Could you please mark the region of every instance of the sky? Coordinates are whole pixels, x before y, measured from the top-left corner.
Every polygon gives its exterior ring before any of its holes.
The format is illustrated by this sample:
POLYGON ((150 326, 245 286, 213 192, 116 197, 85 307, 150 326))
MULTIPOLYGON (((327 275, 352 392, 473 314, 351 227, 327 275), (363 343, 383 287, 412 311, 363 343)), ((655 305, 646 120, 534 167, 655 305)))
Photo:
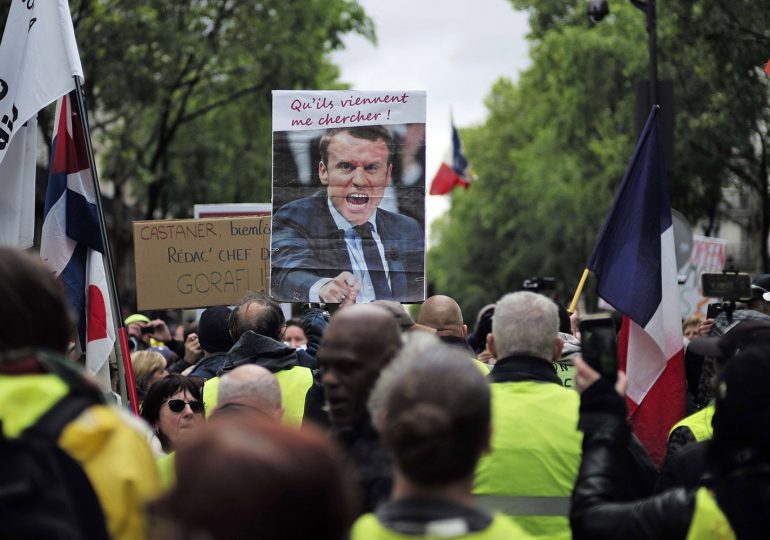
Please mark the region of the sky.
MULTIPOLYGON (((357 35, 350 35, 345 40, 346 49, 333 54, 332 59, 341 68, 341 80, 350 84, 355 90, 425 90, 427 94, 427 160, 426 182, 428 186, 450 144, 450 109, 457 127, 473 126, 483 122, 487 114, 484 101, 493 83, 501 77, 516 80, 520 71, 529 65, 528 46, 525 37, 528 31, 526 13, 515 11, 508 0, 358 0, 374 23, 377 36, 377 46, 357 35)), ((429 223, 448 209, 449 198, 445 196, 427 196, 427 217, 429 223)))

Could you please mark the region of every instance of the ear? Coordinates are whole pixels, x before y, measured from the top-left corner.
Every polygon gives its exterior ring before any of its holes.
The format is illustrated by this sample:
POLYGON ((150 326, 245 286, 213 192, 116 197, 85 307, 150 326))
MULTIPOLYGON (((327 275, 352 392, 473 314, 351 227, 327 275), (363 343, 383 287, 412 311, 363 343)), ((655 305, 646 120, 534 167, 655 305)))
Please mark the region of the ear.
POLYGON ((323 162, 324 161, 319 161, 318 170, 319 178, 322 185, 327 186, 329 182, 328 181, 328 171, 326 167, 323 162))
POLYGON ((387 183, 390 184, 392 171, 392 164, 390 164, 388 165, 387 174, 387 183))
POLYGON ((492 355, 496 358, 498 356, 494 340, 493 334, 489 333, 488 335, 487 333, 487 347, 492 355))
POLYGON ((557 337, 554 342, 553 351, 552 361, 555 362, 560 359, 562 350, 563 350, 564 342, 561 337, 557 337))
POLYGON ((461 335, 463 338, 467 337, 467 325, 465 324, 463 324, 461 330, 461 335))

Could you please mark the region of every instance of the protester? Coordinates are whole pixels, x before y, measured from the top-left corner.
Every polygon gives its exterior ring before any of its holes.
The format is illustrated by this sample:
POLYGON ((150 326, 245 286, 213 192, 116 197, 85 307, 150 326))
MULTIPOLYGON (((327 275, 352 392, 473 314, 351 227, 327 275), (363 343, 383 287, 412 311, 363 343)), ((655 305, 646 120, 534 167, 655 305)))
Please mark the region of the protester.
POLYGON ((166 367, 167 365, 166 359, 158 352, 150 350, 131 352, 131 361, 134 373, 139 401, 142 402, 145 394, 151 385, 156 381, 161 379, 167 375, 166 367))
POLYGON ((495 359, 488 347, 487 340, 487 336, 491 331, 494 312, 495 304, 488 304, 478 311, 473 333, 469 334, 467 339, 470 347, 474 350, 479 360, 491 366, 495 364, 495 359))
MULTIPOLYGON (((294 425, 301 425, 305 406, 306 396, 313 382, 312 372, 306 365, 315 364, 315 358, 305 351, 297 350, 284 344, 280 339, 285 319, 280 307, 261 293, 248 293, 230 317, 229 325, 231 337, 235 340, 235 344, 228 352, 221 372, 226 373, 241 365, 254 364, 266 368, 276 376, 280 385, 285 411, 284 422, 294 425)), ((216 377, 208 380, 204 386, 204 399, 210 411, 218 404, 218 389, 220 378, 216 377)))
POLYGON ((485 374, 489 372, 487 364, 476 359, 476 355, 467 342, 467 326, 464 322, 460 305, 452 298, 445 295, 435 295, 428 298, 422 305, 417 319, 419 324, 435 330, 436 335, 441 341, 461 349, 468 355, 485 374))
POLYGON ((493 434, 491 453, 481 459, 476 471, 474 493, 483 508, 508 514, 531 535, 565 535, 569 529, 568 515, 569 498, 577 473, 581 452, 581 435, 576 429, 578 416, 579 396, 574 391, 564 388, 552 364, 560 357, 562 342, 558 335, 559 320, 556 304, 545 296, 530 292, 506 294, 496 305, 492 331, 488 338, 490 348, 498 360, 491 372, 493 434))
POLYGON ((204 410, 199 387, 185 376, 177 374, 170 374, 152 385, 147 392, 142 408, 141 415, 153 429, 155 435, 160 443, 164 453, 171 453, 188 440, 193 431, 201 426, 205 419, 204 410))
POLYGON ((3 451, 3 472, 0 476, 0 538, 93 538, 136 539, 145 536, 145 503, 157 495, 159 488, 156 469, 144 435, 125 414, 104 404, 100 390, 78 365, 64 358, 73 329, 61 286, 38 260, 18 250, 0 248, 0 358, 0 447, 3 451), (37 428, 36 450, 23 445, 37 428))
POLYGON ((770 368, 770 347, 754 346, 741 351, 728 363, 719 379, 713 425, 715 431, 707 452, 708 480, 703 487, 672 489, 651 498, 624 503, 618 499, 624 481, 621 468, 622 449, 630 434, 624 397, 625 376, 620 374, 615 388, 582 361, 578 361, 578 389, 582 391, 580 425, 584 433, 582 464, 572 499, 571 520, 574 539, 609 539, 660 538, 683 539, 720 538, 765 539, 770 537, 770 519, 766 510, 770 500, 770 402, 766 398, 766 383, 756 375, 770 368))
POLYGON ((187 446, 179 450, 176 464, 177 484, 151 507, 156 519, 150 537, 165 540, 200 539, 223 540, 254 538, 262 540, 347 540, 347 532, 355 514, 354 498, 338 455, 324 436, 312 430, 298 430, 249 415, 216 415, 187 446))
POLYGON ((392 500, 379 507, 375 513, 360 517, 351 534, 352 540, 381 540, 432 538, 484 538, 506 540, 527 537, 523 531, 507 518, 499 515, 494 517, 474 507, 471 491, 475 467, 481 454, 490 447, 490 399, 489 387, 482 374, 469 363, 465 354, 427 335, 416 335, 382 374, 369 400, 369 408, 384 444, 392 452, 394 485, 392 500))
POLYGON ((271 285, 272 296, 281 300, 338 303, 364 303, 379 299, 393 299, 401 301, 421 301, 424 297, 424 231, 415 219, 379 208, 386 188, 390 184, 394 155, 392 136, 386 127, 372 125, 329 129, 319 143, 321 158, 318 167, 320 183, 327 188, 312 196, 296 200, 281 207, 274 215, 272 232, 271 285))
POLYGON ((367 411, 366 404, 370 393, 383 368, 391 361, 401 347, 401 337, 399 329, 393 317, 381 307, 366 305, 354 305, 340 310, 333 316, 325 333, 318 354, 322 382, 333 436, 344 448, 354 463, 357 474, 357 480, 364 490, 364 510, 370 511, 389 497, 391 486, 390 461, 387 451, 381 446, 367 411))
POLYGON ((283 339, 284 343, 296 349, 305 349, 308 341, 307 337, 304 332, 302 322, 297 319, 291 319, 286 322, 286 324, 283 335, 283 339))
POLYGON ((229 321, 232 311, 228 306, 215 306, 208 308, 202 312, 198 325, 197 339, 204 355, 187 374, 191 376, 208 379, 215 377, 222 368, 226 360, 226 354, 234 343, 229 331, 229 321))
POLYGON ((249 413, 255 413, 267 418, 280 422, 283 417, 284 411, 282 403, 280 386, 276 377, 269 371, 263 367, 252 364, 246 364, 236 368, 222 376, 219 387, 218 404, 213 414, 218 415, 235 411, 249 413))

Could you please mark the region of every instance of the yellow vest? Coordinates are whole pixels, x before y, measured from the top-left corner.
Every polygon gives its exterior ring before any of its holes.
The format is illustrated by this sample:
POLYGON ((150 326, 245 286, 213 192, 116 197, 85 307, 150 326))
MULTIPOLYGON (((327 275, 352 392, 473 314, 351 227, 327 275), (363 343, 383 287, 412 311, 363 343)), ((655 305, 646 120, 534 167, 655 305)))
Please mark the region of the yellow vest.
POLYGON ((399 534, 384 527, 374 514, 365 514, 358 519, 352 528, 350 540, 441 540, 445 539, 460 540, 512 540, 530 538, 520 527, 504 516, 496 515, 490 525, 485 530, 456 536, 429 534, 419 536, 399 534))
MULTIPOLYGON (((105 515, 110 536, 116 540, 144 538, 146 533, 145 505, 160 494, 159 480, 153 457, 143 434, 130 425, 131 420, 121 418, 122 412, 105 405, 93 405, 85 410, 62 430, 58 443, 65 452, 82 466, 94 489, 105 515)), ((67 385, 54 374, 39 375, 0 376, 0 416, 4 434, 9 437, 15 437, 35 422, 69 391, 67 385)))
MULTIPOLYGON (((289 369, 280 371, 275 374, 280 387, 284 412, 283 423, 296 426, 301 425, 304 413, 306 395, 313 383, 312 373, 310 369, 300 366, 295 366, 289 369)), ((218 388, 221 377, 215 377, 206 381, 203 388, 203 398, 205 410, 207 415, 211 413, 218 403, 218 388)))
POLYGON ((713 433, 712 422, 715 410, 715 406, 713 403, 681 420, 670 429, 669 436, 676 428, 685 427, 689 428, 697 441, 707 440, 712 438, 713 433))
POLYGON ((735 540, 736 537, 727 519, 719 507, 711 491, 704 487, 697 489, 696 496, 695 507, 691 523, 686 540, 735 540))
POLYGON ((159 475, 160 482, 162 489, 166 491, 171 489, 175 483, 175 452, 172 452, 157 459, 156 463, 159 475))
POLYGON ((576 480, 582 453, 582 435, 577 429, 580 397, 578 393, 554 383, 528 381, 492 383, 492 451, 480 460, 476 470, 474 492, 478 505, 490 512, 500 512, 508 515, 527 532, 531 535, 570 538, 570 530, 568 518, 571 493, 576 480))

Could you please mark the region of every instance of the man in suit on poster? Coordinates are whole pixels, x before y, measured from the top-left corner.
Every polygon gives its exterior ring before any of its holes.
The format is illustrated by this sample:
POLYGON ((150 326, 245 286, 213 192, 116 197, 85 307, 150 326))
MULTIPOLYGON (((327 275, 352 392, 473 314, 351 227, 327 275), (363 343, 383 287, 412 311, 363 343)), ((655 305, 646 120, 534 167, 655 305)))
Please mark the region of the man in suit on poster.
POLYGON ((394 151, 391 133, 384 126, 359 126, 329 129, 319 143, 321 159, 318 165, 319 179, 327 189, 284 205, 274 214, 272 231, 271 284, 272 296, 278 300, 294 302, 360 303, 383 299, 411 302, 424 300, 424 232, 417 220, 378 208, 391 178, 394 151))

